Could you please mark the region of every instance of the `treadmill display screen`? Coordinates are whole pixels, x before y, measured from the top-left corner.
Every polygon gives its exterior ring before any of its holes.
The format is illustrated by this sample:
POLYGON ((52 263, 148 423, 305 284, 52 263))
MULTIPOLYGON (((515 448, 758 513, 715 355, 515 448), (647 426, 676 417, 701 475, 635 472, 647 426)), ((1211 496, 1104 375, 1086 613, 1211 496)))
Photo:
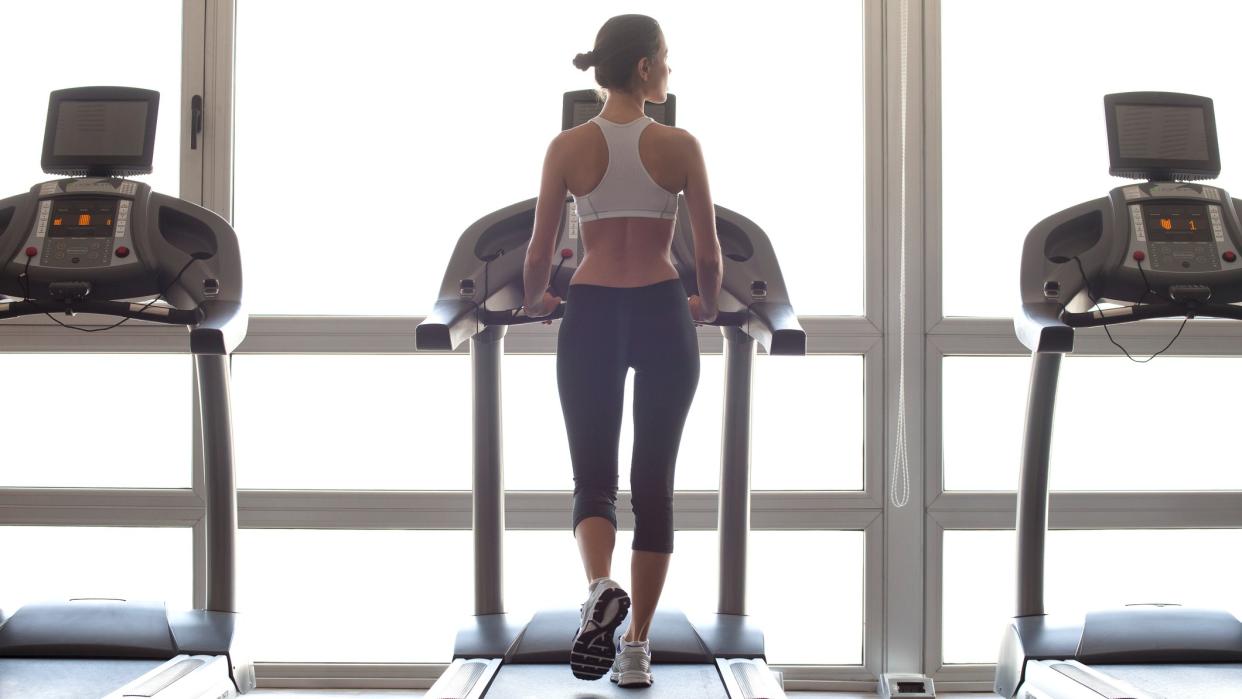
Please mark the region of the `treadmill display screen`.
POLYGON ((52 207, 47 230, 48 237, 113 237, 117 211, 117 201, 108 199, 83 199, 81 200, 56 200, 52 207))
POLYGON ((1147 236, 1154 241, 1183 242, 1210 242, 1214 240, 1206 206, 1189 204, 1143 205, 1143 212, 1147 236))
POLYGON ((136 157, 144 155, 148 106, 147 101, 131 100, 96 101, 76 100, 65 100, 60 103, 56 118, 52 156, 136 157))
POLYGON ((1119 104, 1116 108, 1120 156, 1124 158, 1185 161, 1207 161, 1210 157, 1207 133, 1206 115, 1203 108, 1194 106, 1138 105, 1119 104))

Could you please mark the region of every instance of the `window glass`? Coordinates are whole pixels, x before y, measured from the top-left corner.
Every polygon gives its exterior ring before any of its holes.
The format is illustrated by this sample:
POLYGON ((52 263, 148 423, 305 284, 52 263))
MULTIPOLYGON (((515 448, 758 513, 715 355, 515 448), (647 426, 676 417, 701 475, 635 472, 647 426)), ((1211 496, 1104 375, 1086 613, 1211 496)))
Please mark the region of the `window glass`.
POLYGON ((1192 3, 1171 4, 1162 0, 1052 0, 1036 3, 992 2, 988 0, 944 0, 942 7, 943 308, 946 316, 1011 316, 1017 309, 1018 272, 1022 243, 1028 231, 1042 219, 1079 202, 1105 196, 1109 190, 1133 181, 1110 176, 1103 103, 1104 94, 1133 91, 1173 91, 1209 96, 1214 99, 1223 171, 1226 178, 1242 160, 1242 132, 1232 126, 1242 120, 1242 95, 1220 77, 1242 71, 1242 55, 1236 49, 1236 29, 1242 21, 1242 5, 1226 0, 1196 0, 1192 3), (1134 49, 1141 44, 1192 46, 1193 64, 1210 70, 1187 69, 1187 61, 1169 57, 1145 60, 1134 49))
POLYGON ((864 361, 861 356, 810 355, 802 357, 760 355, 756 357, 752 395, 752 490, 863 490, 865 444, 865 410, 864 361))
POLYGON ((860 531, 753 531, 749 537, 748 613, 760 623, 765 635, 765 649, 769 663, 791 665, 817 664, 836 665, 859 665, 863 664, 865 564, 865 534, 860 531), (808 610, 808 595, 816 597, 808 610))
POLYGON ((74 527, 0 526, 0 549, 9 563, 0 592, 0 609, 10 615, 25 603, 66 600, 73 598, 108 598, 141 601, 164 601, 170 610, 187 610, 193 608, 192 531, 186 528, 74 527))
POLYGON ((471 426, 470 361, 465 355, 236 355, 233 359, 233 392, 239 487, 262 489, 388 489, 469 490, 471 481, 471 426))
POLYGON ((456 239, 475 219, 536 195, 545 146, 560 129, 563 92, 595 87, 592 77, 573 68, 571 58, 589 49, 602 22, 616 13, 645 12, 660 20, 669 45, 678 123, 702 142, 716 203, 746 215, 764 229, 775 245, 795 307, 802 314, 863 314, 864 159, 862 2, 781 3, 780 10, 762 14, 740 0, 714 3, 709 21, 694 2, 639 6, 611 1, 587 4, 559 0, 534 5, 493 0, 439 6, 429 15, 423 5, 362 0, 340 5, 244 0, 237 10, 235 225, 247 243, 248 304, 255 313, 424 314, 431 309, 456 239), (763 89, 739 102, 739 85, 763 85, 763 89), (351 276, 366 279, 362 294, 352 292, 351 276), (830 240, 831 253, 808 253, 830 240), (341 284, 352 293, 332 293, 330 284, 341 284), (297 12, 298 29, 290 31, 290 12, 297 12))
POLYGON ((6 154, 0 167, 0 198, 26 192, 35 184, 57 177, 43 173, 40 164, 50 91, 64 88, 103 85, 129 86, 160 91, 160 103, 152 175, 138 177, 157 191, 176 196, 180 190, 179 180, 182 44, 182 3, 163 0, 129 0, 125 2, 99 2, 95 0, 64 0, 53 3, 5 3, 4 24, 9 30, 0 46, 0 64, 12 68, 5 73, 5 108, 0 111, 0 153, 6 154))
MULTIPOLYGON (((1052 490, 1242 490, 1242 476, 1229 443, 1219 437, 1234 431, 1235 397, 1242 388, 1237 358, 1163 356, 1143 365, 1121 357, 1067 357, 1062 364, 1055 407, 1049 483, 1052 490)), ((943 362, 944 478, 948 490, 1015 490, 1018 483, 1030 359, 1025 357, 946 357, 943 362)))
MULTIPOLYGON (((1050 614, 1078 614, 1130 604, 1168 603, 1227 610, 1235 615, 1242 614, 1242 602, 1236 584, 1242 565, 1222 552, 1237 550, 1242 543, 1242 530, 1103 530, 1099 531, 1053 531, 1048 534, 1045 591, 1046 610, 1050 614)), ((946 663, 996 663, 1003 631, 1014 611, 1016 551, 1013 531, 948 531, 944 532, 943 657, 946 663)))
POLYGON ((192 447, 192 374, 190 357, 176 354, 130 354, 102 355, 76 354, 6 354, 3 359, 12 369, 4 379, 9 429, 21 428, 7 439, 0 465, 0 487, 186 488, 190 486, 192 447))
POLYGON ((451 659, 455 633, 473 612, 471 537, 469 531, 371 531, 241 530, 238 540, 238 609, 245 615, 250 656, 257 661, 309 662, 446 663, 451 659))

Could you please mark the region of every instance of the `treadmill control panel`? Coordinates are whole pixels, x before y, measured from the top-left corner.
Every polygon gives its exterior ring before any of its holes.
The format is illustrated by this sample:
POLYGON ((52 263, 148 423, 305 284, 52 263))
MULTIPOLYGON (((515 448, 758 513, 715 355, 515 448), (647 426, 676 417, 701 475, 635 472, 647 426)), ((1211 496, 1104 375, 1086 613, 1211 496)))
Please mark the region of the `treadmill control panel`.
POLYGON ((1227 231, 1220 193, 1215 187, 1178 184, 1175 195, 1164 199, 1155 191, 1145 191, 1137 195, 1126 192, 1130 234, 1130 249, 1123 266, 1157 272, 1198 274, 1230 270, 1239 265, 1239 251, 1227 231))
POLYGON ((125 180, 89 179, 83 180, 67 180, 45 183, 40 189, 34 221, 26 241, 14 262, 24 266, 63 269, 99 269, 139 263, 132 239, 134 198, 116 195, 136 192, 134 184, 125 180))

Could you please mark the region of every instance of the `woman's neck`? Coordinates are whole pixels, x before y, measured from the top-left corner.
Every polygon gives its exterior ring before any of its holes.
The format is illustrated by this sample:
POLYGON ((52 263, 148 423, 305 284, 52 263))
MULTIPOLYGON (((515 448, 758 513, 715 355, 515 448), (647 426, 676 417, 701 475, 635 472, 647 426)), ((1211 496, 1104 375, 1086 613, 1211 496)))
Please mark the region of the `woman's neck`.
POLYGON ((644 116, 645 98, 638 94, 636 94, 614 90, 609 92, 600 116, 615 123, 627 123, 644 116))

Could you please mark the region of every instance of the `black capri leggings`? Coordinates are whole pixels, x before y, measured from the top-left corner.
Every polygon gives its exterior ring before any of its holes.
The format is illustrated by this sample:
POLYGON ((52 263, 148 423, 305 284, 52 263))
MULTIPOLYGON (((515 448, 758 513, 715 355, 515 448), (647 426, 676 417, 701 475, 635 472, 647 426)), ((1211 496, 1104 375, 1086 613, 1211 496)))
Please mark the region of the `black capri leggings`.
POLYGON ((589 516, 605 517, 616 527, 615 503, 618 490, 618 450, 626 376, 631 366, 635 371, 633 410, 634 431, 631 476, 632 505, 636 522, 632 549, 670 554, 673 549, 672 502, 676 459, 683 429, 698 382, 700 366, 696 333, 681 281, 675 279, 644 287, 620 288, 581 284, 571 285, 558 339, 557 362, 558 388, 566 425, 574 477, 573 528, 589 516))

